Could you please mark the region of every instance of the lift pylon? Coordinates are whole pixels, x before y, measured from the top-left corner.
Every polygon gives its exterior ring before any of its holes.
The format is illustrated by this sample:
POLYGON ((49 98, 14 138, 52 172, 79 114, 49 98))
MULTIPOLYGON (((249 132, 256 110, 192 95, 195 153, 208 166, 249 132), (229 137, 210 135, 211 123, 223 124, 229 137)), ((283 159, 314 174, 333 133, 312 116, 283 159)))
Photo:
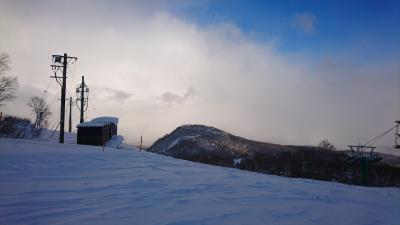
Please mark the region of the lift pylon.
POLYGON ((351 149, 351 154, 352 154, 348 161, 348 162, 352 162, 359 161, 361 165, 362 185, 367 186, 368 184, 367 164, 371 162, 371 163, 379 161, 383 158, 374 153, 374 149, 377 148, 372 146, 358 145, 349 145, 350 151, 351 149))

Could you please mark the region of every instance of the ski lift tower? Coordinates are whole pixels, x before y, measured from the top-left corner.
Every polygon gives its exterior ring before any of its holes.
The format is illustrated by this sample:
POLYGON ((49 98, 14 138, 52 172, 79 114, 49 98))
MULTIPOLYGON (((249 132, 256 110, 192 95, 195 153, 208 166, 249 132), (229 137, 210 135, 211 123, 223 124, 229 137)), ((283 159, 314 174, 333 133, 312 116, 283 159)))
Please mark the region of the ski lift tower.
POLYGON ((374 138, 362 145, 349 145, 349 147, 351 151, 351 155, 348 161, 350 162, 359 161, 360 161, 361 165, 362 181, 363 185, 367 185, 367 174, 366 167, 368 162, 372 163, 380 160, 383 158, 374 153, 374 149, 377 148, 373 146, 387 134, 396 129, 395 138, 395 144, 394 148, 399 149, 400 149, 400 134, 399 132, 400 120, 396 120, 398 121, 395 121, 396 125, 385 131, 376 137, 374 138))
POLYGON ((382 158, 374 153, 374 149, 377 148, 372 146, 358 145, 349 145, 352 155, 349 161, 351 162, 358 161, 361 163, 362 185, 366 186, 368 182, 367 173, 367 163, 373 163, 381 160, 382 158))

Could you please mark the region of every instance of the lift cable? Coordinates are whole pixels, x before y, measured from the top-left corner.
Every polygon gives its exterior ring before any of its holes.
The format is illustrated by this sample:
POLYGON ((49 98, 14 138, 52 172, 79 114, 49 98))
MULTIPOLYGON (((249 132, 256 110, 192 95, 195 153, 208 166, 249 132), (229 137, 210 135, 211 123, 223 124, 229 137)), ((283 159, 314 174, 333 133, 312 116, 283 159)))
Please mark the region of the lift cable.
POLYGON ((385 131, 381 134, 374 138, 364 144, 364 146, 366 146, 370 144, 374 144, 382 138, 388 133, 394 129, 399 126, 398 124, 393 127, 385 131))

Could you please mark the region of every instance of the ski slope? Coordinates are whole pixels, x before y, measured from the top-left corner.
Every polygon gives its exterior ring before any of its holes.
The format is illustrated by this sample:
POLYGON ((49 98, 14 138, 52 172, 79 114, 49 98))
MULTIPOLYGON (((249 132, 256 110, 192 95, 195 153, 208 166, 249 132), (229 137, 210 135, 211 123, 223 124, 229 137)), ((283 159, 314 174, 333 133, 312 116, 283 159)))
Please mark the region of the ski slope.
POLYGON ((347 224, 356 225, 389 224, 396 225, 400 224, 400 188, 371 188, 302 179, 293 179, 195 163, 146 152, 140 152, 127 146, 117 149, 75 145, 71 136, 65 145, 58 144, 52 139, 28 140, 0 139, 0 224, 128 224, 151 225, 238 224, 250 225, 255 224, 319 224, 330 225, 347 224))

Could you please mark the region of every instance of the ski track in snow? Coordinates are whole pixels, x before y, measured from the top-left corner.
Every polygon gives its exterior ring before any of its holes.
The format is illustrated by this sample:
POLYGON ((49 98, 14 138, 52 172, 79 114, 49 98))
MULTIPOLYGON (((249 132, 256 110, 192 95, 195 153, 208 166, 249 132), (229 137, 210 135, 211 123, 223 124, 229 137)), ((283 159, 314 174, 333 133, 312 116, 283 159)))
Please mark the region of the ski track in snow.
POLYGON ((198 135, 194 135, 192 136, 185 136, 177 138, 162 152, 164 152, 168 151, 170 149, 181 141, 185 140, 194 139, 200 136, 198 135))
POLYGON ((139 152, 126 147, 119 150, 101 147, 51 143, 47 141, 0 139, 0 224, 152 224, 156 225, 229 224, 323 224, 327 225, 334 224, 389 224, 396 225, 400 224, 400 188, 368 188, 335 183, 301 179, 293 179, 195 163, 146 152, 139 152))

